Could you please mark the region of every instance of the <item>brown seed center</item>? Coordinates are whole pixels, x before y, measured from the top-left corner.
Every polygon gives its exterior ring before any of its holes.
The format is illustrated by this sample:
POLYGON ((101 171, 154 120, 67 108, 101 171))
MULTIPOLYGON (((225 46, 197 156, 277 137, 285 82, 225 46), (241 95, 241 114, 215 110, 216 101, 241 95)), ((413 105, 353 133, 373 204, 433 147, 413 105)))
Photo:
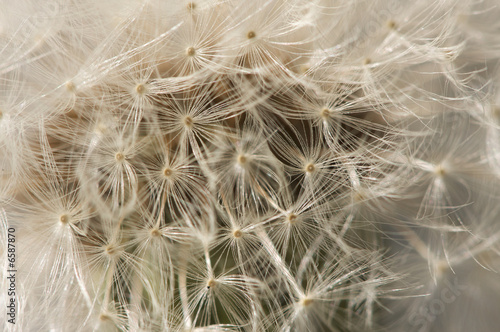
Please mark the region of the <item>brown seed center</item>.
POLYGON ((188 127, 192 127, 194 123, 194 121, 192 117, 188 116, 187 115, 184 119, 184 124, 188 127))
POLYGON ((136 89, 136 92, 141 95, 145 93, 146 89, 144 85, 142 84, 138 84, 135 89, 136 89))
POLYGON ((314 301, 313 299, 309 298, 305 298, 301 300, 301 302, 302 306, 306 307, 311 305, 314 301))
POLYGON ((123 153, 119 152, 118 151, 115 155, 116 162, 117 161, 123 161, 125 159, 125 155, 123 153))
POLYGON ((239 155, 237 160, 240 165, 244 165, 247 161, 247 157, 244 155, 239 155))
POLYGON ((215 287, 217 283, 214 279, 209 279, 207 282, 207 287, 208 289, 211 288, 215 287))
POLYGON ((170 168, 169 169, 168 167, 164 169, 163 172, 163 173, 165 177, 169 177, 172 176, 173 172, 170 168))
POLYGON ((327 118, 330 116, 330 110, 327 108, 323 108, 321 111, 321 117, 326 119, 327 118))
POLYGON ((186 54, 189 56, 194 56, 196 52, 195 48, 193 47, 188 47, 186 50, 186 54))
POLYGON ((152 232, 150 232, 153 237, 160 237, 161 235, 161 233, 159 229, 155 228, 150 231, 152 232))
POLYGON ((118 253, 119 249, 115 246, 111 244, 110 244, 106 246, 105 250, 108 255, 112 256, 118 253))
POLYGON ((75 90, 75 84, 73 82, 69 81, 65 83, 65 88, 66 86, 67 91, 72 92, 76 91, 75 90))
POLYGON ((446 173, 446 171, 442 165, 437 165, 439 166, 436 166, 434 171, 436 175, 441 177, 445 175, 446 173))
POLYGON ((120 162, 124 160, 125 158, 124 154, 120 152, 119 152, 115 154, 115 159, 120 162))
POLYGON ((306 172, 311 173, 315 171, 316 167, 315 168, 314 164, 310 163, 305 167, 306 172))
POLYGON ((61 215, 59 219, 61 223, 66 224, 69 222, 69 216, 65 214, 61 215))

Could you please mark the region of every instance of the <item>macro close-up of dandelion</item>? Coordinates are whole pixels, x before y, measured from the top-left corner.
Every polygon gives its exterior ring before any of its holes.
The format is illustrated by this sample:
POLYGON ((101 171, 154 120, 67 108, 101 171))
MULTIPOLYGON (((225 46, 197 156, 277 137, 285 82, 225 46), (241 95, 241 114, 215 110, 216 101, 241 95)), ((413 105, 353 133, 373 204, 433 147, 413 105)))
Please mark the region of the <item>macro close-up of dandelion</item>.
POLYGON ((0 2, 0 331, 172 331, 330 332, 389 331, 428 332, 499 331, 500 314, 500 0, 190 0, 25 0, 0 2))

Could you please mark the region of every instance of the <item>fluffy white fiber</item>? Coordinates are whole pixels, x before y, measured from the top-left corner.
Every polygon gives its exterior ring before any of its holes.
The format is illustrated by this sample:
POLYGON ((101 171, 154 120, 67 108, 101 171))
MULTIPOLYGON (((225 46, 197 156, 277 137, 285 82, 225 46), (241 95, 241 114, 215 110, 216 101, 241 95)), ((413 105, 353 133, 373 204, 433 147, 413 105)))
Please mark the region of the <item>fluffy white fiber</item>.
POLYGON ((1 1, 0 6, 0 325, 2 331, 295 331, 299 332, 358 331, 497 331, 500 323, 500 125, 500 0, 352 0, 87 0, 1 1), (9 259, 9 239, 15 233, 15 262, 9 259), (12 263, 15 267, 15 296, 9 291, 12 263))

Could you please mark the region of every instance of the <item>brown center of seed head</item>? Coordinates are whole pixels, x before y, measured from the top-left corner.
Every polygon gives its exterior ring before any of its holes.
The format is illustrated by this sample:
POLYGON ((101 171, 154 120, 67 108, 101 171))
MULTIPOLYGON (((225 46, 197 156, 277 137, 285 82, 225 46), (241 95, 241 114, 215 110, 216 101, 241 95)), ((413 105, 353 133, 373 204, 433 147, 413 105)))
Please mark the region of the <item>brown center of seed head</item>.
POLYGON ((76 91, 75 90, 75 84, 73 82, 69 81, 65 83, 65 88, 66 86, 67 91, 72 92, 76 91))
POLYGON ((330 111, 329 109, 325 107, 325 109, 324 107, 321 111, 321 117, 326 119, 327 118, 330 116, 330 111))
POLYGON ((387 23, 387 27, 390 29, 395 29, 396 27, 397 26, 395 21, 391 20, 390 19, 387 23))
POLYGON ((241 230, 238 229, 233 231, 233 236, 236 238, 241 238, 243 234, 241 230))
POLYGON ((254 31, 249 31, 247 34, 247 38, 250 39, 252 39, 256 37, 256 35, 254 31))
POLYGON ((146 89, 144 85, 142 84, 138 84, 136 87, 136 92, 141 95, 144 94, 146 89))
POLYGON ((189 116, 186 116, 184 119, 184 124, 188 127, 192 127, 194 122, 193 118, 189 116))
POLYGON ((186 50, 186 54, 189 56, 194 56, 196 52, 195 48, 193 47, 188 47, 186 50))
POLYGON ((313 299, 309 298, 305 298, 301 300, 301 302, 302 306, 306 307, 311 305, 314 301, 313 299))
POLYGON ((59 219, 61 223, 65 224, 69 222, 69 216, 65 214, 61 215, 59 219))
POLYGON ((124 154, 120 152, 119 152, 115 154, 115 159, 120 162, 121 160, 122 162, 125 158, 124 154))
POLYGON ((111 319, 112 318, 108 315, 104 313, 102 313, 101 315, 100 313, 99 320, 104 321, 110 321, 111 319))
POLYGON ((114 254, 118 253, 119 249, 115 246, 111 244, 110 244, 105 247, 105 249, 106 253, 111 256, 116 255, 114 254))
POLYGON ((244 155, 239 155, 237 160, 240 165, 244 165, 247 161, 247 157, 244 155))
POLYGON ((172 176, 173 172, 170 168, 166 167, 168 168, 166 168, 163 170, 163 174, 165 177, 169 177, 172 176))
POLYGON ((314 172, 316 168, 315 168, 314 164, 310 163, 307 166, 306 164, 306 169, 305 167, 306 172, 310 173, 314 172))
POLYGON ((161 233, 159 229, 155 228, 153 228, 150 232, 153 237, 157 237, 161 236, 161 233))

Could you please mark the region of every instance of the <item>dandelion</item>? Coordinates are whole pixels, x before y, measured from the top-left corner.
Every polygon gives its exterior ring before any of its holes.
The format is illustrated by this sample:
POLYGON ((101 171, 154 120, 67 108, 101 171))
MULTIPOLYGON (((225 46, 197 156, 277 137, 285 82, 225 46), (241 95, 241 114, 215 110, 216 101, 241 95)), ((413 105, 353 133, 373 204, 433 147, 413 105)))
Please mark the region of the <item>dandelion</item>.
POLYGON ((0 23, 0 282, 0 315, 11 318, 9 303, 15 301, 15 324, 5 323, 4 331, 362 331, 494 331, 499 321, 495 309, 500 297, 498 284, 499 254, 499 105, 500 11, 496 0, 435 1, 235 0, 44 1, 3 2, 0 23), (15 271, 15 293, 7 277, 15 271))

